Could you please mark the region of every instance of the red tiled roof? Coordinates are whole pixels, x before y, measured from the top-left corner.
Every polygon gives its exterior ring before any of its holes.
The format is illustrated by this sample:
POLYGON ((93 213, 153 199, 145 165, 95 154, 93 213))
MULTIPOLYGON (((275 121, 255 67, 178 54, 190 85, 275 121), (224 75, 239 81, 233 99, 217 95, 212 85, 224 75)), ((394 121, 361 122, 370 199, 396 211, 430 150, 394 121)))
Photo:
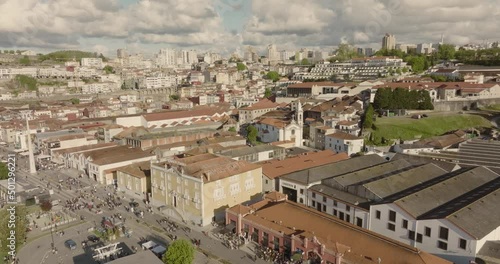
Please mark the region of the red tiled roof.
POLYGON ((192 117, 213 116, 219 112, 215 109, 200 109, 200 110, 178 111, 159 112, 157 113, 145 114, 144 117, 147 121, 154 121, 165 120, 183 118, 192 117))
POLYGON ((277 103, 275 103, 267 99, 264 99, 250 106, 243 108, 240 109, 243 110, 254 110, 263 109, 276 108, 280 105, 277 103))
POLYGON ((336 132, 338 133, 334 133, 326 135, 325 137, 330 137, 338 139, 350 140, 354 140, 363 139, 360 137, 354 136, 354 135, 342 132, 336 132))

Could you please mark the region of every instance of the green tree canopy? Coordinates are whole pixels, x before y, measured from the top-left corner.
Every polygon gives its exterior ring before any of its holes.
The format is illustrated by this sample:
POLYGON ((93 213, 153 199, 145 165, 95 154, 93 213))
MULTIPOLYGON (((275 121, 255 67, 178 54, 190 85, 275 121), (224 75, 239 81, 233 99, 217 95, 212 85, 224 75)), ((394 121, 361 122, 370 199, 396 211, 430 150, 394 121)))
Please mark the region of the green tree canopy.
POLYGON ((371 128, 373 125, 373 117, 375 113, 372 103, 371 105, 370 103, 366 110, 364 115, 363 122, 363 127, 366 128, 371 128))
POLYGON ((377 90, 374 100, 373 107, 378 110, 383 109, 402 109, 415 110, 415 109, 422 110, 433 110, 432 100, 431 99, 428 91, 423 90, 421 91, 415 91, 402 88, 397 88, 393 90, 389 88, 383 88, 377 90))
POLYGON ((308 59, 306 58, 305 58, 301 60, 300 64, 303 65, 310 65, 310 63, 308 59))
POLYGON ((450 60, 455 58, 455 46, 450 44, 440 44, 438 50, 438 58, 444 60, 450 60))
POLYGON ((170 99, 175 101, 180 99, 179 95, 173 94, 174 95, 170 95, 170 99))
POLYGON ((25 75, 17 75, 15 79, 17 83, 18 87, 30 90, 31 91, 36 91, 37 89, 37 81, 35 78, 25 75))
MULTIPOLYGON (((15 206, 15 237, 16 237, 15 241, 17 250, 24 244, 25 240, 26 231, 27 225, 26 210, 26 206, 15 206)), ((2 223, 0 226, 0 255, 4 255, 11 250, 7 247, 10 240, 6 240, 10 235, 10 230, 11 230, 7 224, 9 221, 10 216, 10 212, 6 209, 11 207, 9 206, 0 209, 0 223, 2 223)))
POLYGON ((72 98, 71 100, 70 98, 70 102, 74 105, 76 105, 80 103, 80 99, 76 98, 72 98))
POLYGON ((237 65, 237 70, 239 71, 243 71, 247 69, 246 65, 244 63, 238 62, 237 65))
POLYGON ((269 98, 272 94, 272 92, 270 88, 266 88, 265 91, 264 97, 267 98, 269 98))
POLYGON ((407 60, 408 64, 411 65, 414 73, 419 73, 425 70, 427 70, 428 66, 426 68, 426 58, 422 56, 410 56, 407 60))
POLYGON ((27 66, 31 65, 31 62, 28 56, 26 54, 24 57, 23 55, 23 59, 22 57, 19 62, 21 62, 19 63, 25 66, 27 66))
POLYGON ((194 259, 194 248, 191 242, 184 239, 178 239, 169 246, 167 251, 164 255, 162 259, 164 263, 173 264, 192 264, 194 259))
POLYGON ((256 127, 252 125, 249 125, 246 130, 247 132, 247 139, 251 144, 255 144, 257 142, 257 138, 258 132, 256 127))
POLYGON ((103 69, 107 75, 108 74, 114 73, 114 71, 113 67, 112 67, 108 65, 103 68, 103 69))
POLYGON ((273 81, 274 82, 278 81, 280 78, 279 74, 277 73, 279 72, 273 71, 269 71, 266 75, 267 79, 269 79, 273 81))
POLYGON ((341 62, 349 60, 356 57, 360 57, 360 56, 354 48, 350 45, 346 43, 343 43, 339 45, 337 50, 336 52, 336 56, 332 58, 331 57, 331 61, 337 61, 337 60, 341 62))
POLYGON ((0 162, 0 180, 8 179, 8 172, 9 174, 8 168, 6 164, 2 162, 0 162))

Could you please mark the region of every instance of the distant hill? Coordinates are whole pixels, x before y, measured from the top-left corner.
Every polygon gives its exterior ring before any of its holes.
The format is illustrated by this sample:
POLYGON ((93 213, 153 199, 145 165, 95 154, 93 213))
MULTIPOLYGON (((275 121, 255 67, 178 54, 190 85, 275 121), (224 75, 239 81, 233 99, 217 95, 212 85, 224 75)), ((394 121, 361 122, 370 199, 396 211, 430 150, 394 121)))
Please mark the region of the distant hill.
POLYGON ((63 51, 58 51, 39 56, 39 59, 41 62, 49 60, 53 61, 62 62, 70 61, 74 59, 79 62, 82 58, 95 58, 99 57, 103 58, 103 62, 108 60, 101 54, 90 52, 74 50, 67 50, 63 51))

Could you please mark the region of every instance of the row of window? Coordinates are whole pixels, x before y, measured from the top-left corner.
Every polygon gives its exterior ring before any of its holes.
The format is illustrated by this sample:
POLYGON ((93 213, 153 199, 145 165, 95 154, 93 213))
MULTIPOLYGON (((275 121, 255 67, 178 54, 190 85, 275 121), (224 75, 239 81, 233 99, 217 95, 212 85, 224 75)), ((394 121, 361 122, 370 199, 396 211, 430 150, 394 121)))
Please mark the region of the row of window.
MULTIPOLYGON (((445 227, 439 226, 438 238, 439 238, 437 247, 446 251, 448 246, 449 233, 449 229, 445 227)), ((408 238, 415 241, 419 243, 423 243, 423 236, 427 237, 431 237, 432 231, 430 227, 424 226, 424 235, 421 234, 411 230, 408 230, 408 238)), ((395 211, 389 210, 388 218, 387 229, 392 231, 396 231, 396 219, 397 219, 395 211)), ((465 239, 459 238, 458 243, 458 247, 465 250, 467 246, 467 242, 465 239)), ((408 220, 402 218, 401 227, 404 229, 408 229, 408 220)), ((381 220, 381 213, 378 209, 375 213, 375 218, 381 220)))

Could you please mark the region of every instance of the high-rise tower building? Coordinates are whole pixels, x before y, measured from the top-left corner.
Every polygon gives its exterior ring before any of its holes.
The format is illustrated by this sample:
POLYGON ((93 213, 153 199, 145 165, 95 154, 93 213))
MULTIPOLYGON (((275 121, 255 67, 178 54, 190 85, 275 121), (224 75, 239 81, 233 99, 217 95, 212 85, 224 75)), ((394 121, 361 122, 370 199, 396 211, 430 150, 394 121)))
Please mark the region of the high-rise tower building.
POLYGON ((386 33, 384 37, 383 36, 382 45, 382 49, 392 50, 395 49, 396 43, 396 41, 395 36, 390 34, 386 33))

